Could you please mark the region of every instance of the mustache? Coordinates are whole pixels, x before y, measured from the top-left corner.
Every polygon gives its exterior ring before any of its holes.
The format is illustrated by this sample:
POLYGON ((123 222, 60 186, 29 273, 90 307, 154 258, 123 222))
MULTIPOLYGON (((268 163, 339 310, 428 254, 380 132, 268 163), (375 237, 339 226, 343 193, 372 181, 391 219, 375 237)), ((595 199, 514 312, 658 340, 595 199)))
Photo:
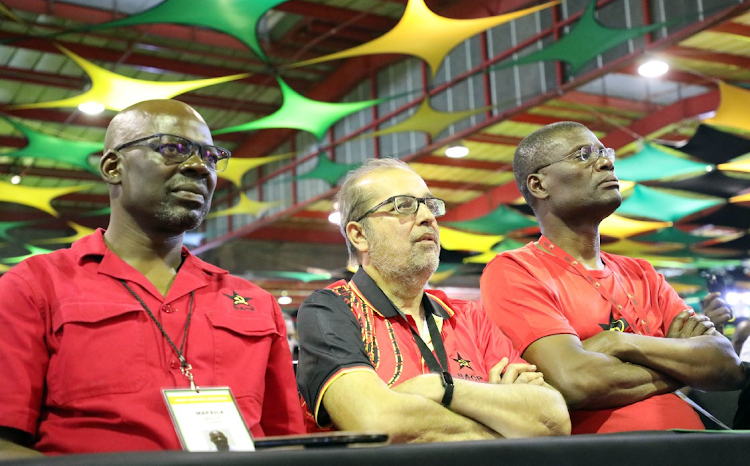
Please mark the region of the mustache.
POLYGON ((439 232, 431 227, 426 229, 415 233, 410 238, 412 242, 416 242, 424 240, 431 240, 438 244, 439 244, 439 232))

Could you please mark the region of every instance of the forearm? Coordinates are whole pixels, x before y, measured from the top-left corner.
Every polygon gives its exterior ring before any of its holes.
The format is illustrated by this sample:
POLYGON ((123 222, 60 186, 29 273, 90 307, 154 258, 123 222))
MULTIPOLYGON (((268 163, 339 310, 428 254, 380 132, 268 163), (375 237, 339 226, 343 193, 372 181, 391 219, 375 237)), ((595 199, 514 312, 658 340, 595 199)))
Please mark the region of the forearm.
POLYGON ((43 454, 33 449, 25 447, 5 439, 0 439, 0 461, 44 456, 43 454))
MULTIPOLYGON (((548 386, 538 386, 520 383, 516 384, 490 384, 470 382, 458 379, 455 383, 453 399, 450 405, 451 410, 465 417, 472 419, 489 427, 503 436, 509 438, 556 435, 566 435, 570 433, 570 420, 565 402, 560 393, 548 386)), ((434 401, 439 402, 444 392, 439 376, 432 374, 415 378, 400 386, 402 391, 409 390, 423 394, 434 401)))
POLYGON ((405 386, 410 380, 390 390, 373 372, 364 371, 346 374, 330 385, 323 396, 323 405, 337 429, 351 431, 376 431, 389 433, 393 443, 491 439, 501 436, 482 424, 450 411, 431 399, 425 396, 417 389, 410 391, 405 386))
POLYGON ((687 385, 706 390, 731 390, 741 388, 745 380, 745 375, 740 362, 728 340, 717 333, 713 335, 706 335, 687 338, 659 338, 637 335, 629 335, 618 344, 613 352, 614 356, 621 360, 644 366, 663 373, 687 385))
POLYGON ((586 356, 582 365, 571 367, 564 370, 543 370, 547 381, 561 392, 570 409, 596 409, 623 406, 646 399, 653 396, 670 392, 685 385, 665 374, 636 364, 626 363, 614 357, 595 352, 585 352, 586 356))
MULTIPOLYGON (((374 429, 387 432, 394 443, 405 443, 436 442, 492 439, 502 437, 497 432, 478 422, 451 411, 438 403, 418 395, 404 394, 404 403, 392 406, 393 409, 384 410, 378 413, 376 422, 367 422, 370 431, 374 429)), ((369 429, 355 429, 339 425, 333 420, 337 427, 344 430, 367 430, 369 429)))
MULTIPOLYGON (((416 379, 411 380, 392 388, 404 402, 381 414, 387 416, 386 424, 390 425, 389 432, 394 443, 405 442, 422 442, 476 440, 500 438, 500 434, 482 423, 453 411, 442 406, 438 400, 428 398, 422 391, 421 384, 409 384, 416 379)), ((443 390, 441 386, 437 391, 443 390)), ((435 392, 434 387, 430 387, 435 392)))

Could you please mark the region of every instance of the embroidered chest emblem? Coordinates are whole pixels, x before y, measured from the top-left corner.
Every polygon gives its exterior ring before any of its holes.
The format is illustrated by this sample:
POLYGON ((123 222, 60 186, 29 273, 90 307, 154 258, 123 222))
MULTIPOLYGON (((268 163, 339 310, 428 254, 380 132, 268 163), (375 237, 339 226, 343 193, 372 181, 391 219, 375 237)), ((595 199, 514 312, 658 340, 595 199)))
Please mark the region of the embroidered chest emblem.
POLYGON ((233 300, 233 307, 238 310, 255 311, 254 306, 250 302, 252 299, 252 297, 245 297, 240 295, 235 291, 233 290, 233 295, 225 294, 224 295, 233 300))
POLYGON ((459 364, 459 370, 464 369, 462 368, 467 368, 470 370, 474 371, 474 370, 471 366, 471 361, 464 358, 457 351, 456 356, 456 358, 450 358, 459 364))
POLYGON ((612 321, 608 324, 598 324, 603 330, 608 331, 623 332, 631 326, 624 317, 616 320, 612 319, 612 321))

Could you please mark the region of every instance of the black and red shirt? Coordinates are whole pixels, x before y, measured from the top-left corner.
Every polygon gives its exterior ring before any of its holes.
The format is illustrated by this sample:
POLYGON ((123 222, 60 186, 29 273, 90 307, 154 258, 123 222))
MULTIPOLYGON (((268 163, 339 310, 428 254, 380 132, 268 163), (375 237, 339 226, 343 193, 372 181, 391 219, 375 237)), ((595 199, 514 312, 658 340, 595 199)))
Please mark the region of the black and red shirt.
MULTIPOLYGON (((407 322, 375 282, 360 268, 351 281, 339 281, 322 290, 318 290, 306 299, 299 311, 298 324, 300 351, 297 379, 300 390, 308 409, 320 426, 330 425, 330 419, 321 402, 325 391, 331 383, 344 374, 355 371, 374 371, 390 387, 430 371, 424 361, 407 322)), ((424 301, 433 309, 426 310, 434 315, 447 353, 449 370, 453 377, 486 383, 490 369, 506 356, 510 363, 524 362, 507 337, 494 325, 473 301, 451 300, 442 291, 426 290, 429 300, 424 301)), ((429 332, 421 331, 422 338, 432 349, 429 332)), ((414 320, 407 316, 409 324, 416 328, 414 320)))

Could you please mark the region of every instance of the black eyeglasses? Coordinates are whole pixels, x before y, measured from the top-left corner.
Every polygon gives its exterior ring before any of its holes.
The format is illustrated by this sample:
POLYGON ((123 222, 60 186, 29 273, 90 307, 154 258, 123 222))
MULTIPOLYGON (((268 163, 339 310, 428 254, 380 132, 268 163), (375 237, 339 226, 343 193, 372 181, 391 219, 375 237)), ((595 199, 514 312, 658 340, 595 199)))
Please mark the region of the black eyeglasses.
POLYGON ((611 148, 598 148, 595 146, 591 145, 589 146, 585 146, 573 152, 558 160, 542 166, 536 169, 534 172, 535 173, 542 169, 565 160, 572 157, 578 162, 588 165, 590 162, 593 163, 597 161, 601 156, 605 157, 614 163, 616 158, 615 150, 611 148))
POLYGON ((218 146, 197 143, 183 137, 169 134, 158 133, 148 136, 124 143, 116 147, 114 150, 119 151, 125 148, 135 145, 142 144, 161 154, 168 163, 179 164, 189 159, 197 148, 200 157, 203 162, 209 169, 218 173, 224 171, 228 164, 228 160, 231 156, 231 152, 218 146))
POLYGON ((420 203, 424 204, 436 218, 445 214, 445 201, 434 197, 420 198, 408 195, 397 195, 389 198, 378 204, 356 219, 355 222, 359 222, 366 217, 387 204, 392 203, 395 211, 401 214, 413 214, 417 212, 420 203))

